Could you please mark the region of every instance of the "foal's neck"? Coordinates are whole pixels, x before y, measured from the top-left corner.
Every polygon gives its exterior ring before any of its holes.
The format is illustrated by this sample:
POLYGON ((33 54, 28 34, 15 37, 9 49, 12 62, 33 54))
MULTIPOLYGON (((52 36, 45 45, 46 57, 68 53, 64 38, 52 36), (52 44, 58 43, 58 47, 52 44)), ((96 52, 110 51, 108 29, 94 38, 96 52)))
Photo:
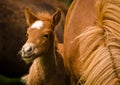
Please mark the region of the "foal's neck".
POLYGON ((56 72, 57 69, 55 57, 56 57, 54 50, 50 50, 49 52, 44 55, 39 57, 35 59, 30 69, 30 73, 29 74, 31 77, 32 78, 29 80, 30 82, 31 84, 29 85, 33 85, 32 84, 33 83, 35 85, 38 85, 34 83, 36 83, 37 83, 41 85, 42 83, 42 85, 46 85, 45 81, 46 82, 49 82, 56 73, 57 71, 56 72), (34 82, 33 82, 32 83, 31 81, 32 80, 33 81, 34 80, 34 82))
POLYGON ((39 62, 35 63, 40 65, 38 66, 43 68, 43 71, 46 73, 44 73, 46 77, 48 74, 49 76, 49 72, 51 75, 51 71, 52 73, 56 73, 54 72, 56 69, 56 54, 54 52, 53 50, 53 52, 49 52, 42 56, 38 57, 39 58, 34 61, 36 62, 37 61, 39 62))

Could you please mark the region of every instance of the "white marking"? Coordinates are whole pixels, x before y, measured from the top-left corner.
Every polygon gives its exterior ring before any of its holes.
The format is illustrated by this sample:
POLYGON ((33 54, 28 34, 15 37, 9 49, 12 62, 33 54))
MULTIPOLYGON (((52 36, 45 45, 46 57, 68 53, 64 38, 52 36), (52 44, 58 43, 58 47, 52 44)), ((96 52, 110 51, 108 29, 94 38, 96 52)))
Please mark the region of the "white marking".
POLYGON ((30 47, 34 47, 35 45, 32 43, 26 43, 23 47, 25 52, 29 51, 30 47))
POLYGON ((38 20, 40 21, 35 21, 30 28, 35 29, 41 29, 43 26, 43 21, 42 21, 38 20))

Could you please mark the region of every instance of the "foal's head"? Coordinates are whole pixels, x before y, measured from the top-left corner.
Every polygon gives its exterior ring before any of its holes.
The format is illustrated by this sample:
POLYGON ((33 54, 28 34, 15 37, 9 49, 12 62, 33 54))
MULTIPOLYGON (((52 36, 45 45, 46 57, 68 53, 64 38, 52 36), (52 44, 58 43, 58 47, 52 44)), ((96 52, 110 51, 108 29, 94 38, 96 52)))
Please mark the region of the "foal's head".
POLYGON ((32 12, 28 9, 26 9, 26 16, 27 22, 29 26, 28 30, 27 31, 27 36, 28 38, 26 42, 22 48, 21 50, 21 54, 23 59, 28 62, 31 61, 32 61, 36 58, 44 55, 51 50, 52 50, 52 49, 54 45, 54 30, 55 26, 59 23, 61 16, 61 11, 59 9, 51 16, 49 15, 48 17, 48 13, 46 16, 46 13, 42 13, 38 19, 33 13, 30 13, 32 12))

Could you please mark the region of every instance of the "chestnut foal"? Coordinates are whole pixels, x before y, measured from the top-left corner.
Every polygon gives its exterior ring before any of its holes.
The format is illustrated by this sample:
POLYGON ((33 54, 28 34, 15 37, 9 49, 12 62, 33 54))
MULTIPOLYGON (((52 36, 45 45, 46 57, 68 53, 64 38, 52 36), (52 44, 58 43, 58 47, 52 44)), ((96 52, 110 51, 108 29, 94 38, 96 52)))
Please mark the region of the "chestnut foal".
POLYGON ((48 13, 46 12, 42 13, 41 12, 39 17, 35 16, 29 9, 26 9, 26 16, 27 22, 29 26, 28 31, 27 29, 27 34, 28 38, 26 42, 23 46, 21 50, 21 55, 24 61, 25 60, 27 62, 33 62, 30 68, 29 73, 26 77, 27 79, 26 78, 27 85, 66 85, 66 74, 65 69, 64 67, 62 58, 60 54, 57 49, 57 43, 55 39, 55 31, 54 31, 56 26, 57 26, 60 21, 61 17, 61 12, 59 8, 52 16, 48 13))

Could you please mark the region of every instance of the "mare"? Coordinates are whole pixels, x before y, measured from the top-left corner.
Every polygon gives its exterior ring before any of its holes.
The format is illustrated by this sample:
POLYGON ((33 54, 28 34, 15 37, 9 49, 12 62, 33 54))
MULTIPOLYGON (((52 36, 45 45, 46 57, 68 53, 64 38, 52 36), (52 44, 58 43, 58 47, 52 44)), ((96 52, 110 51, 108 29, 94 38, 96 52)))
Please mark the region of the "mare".
POLYGON ((28 38, 26 42, 23 46, 21 50, 21 55, 24 61, 28 63, 31 62, 33 62, 30 68, 29 73, 27 76, 25 76, 27 83, 27 85, 66 85, 66 74, 62 58, 60 53, 58 52, 57 47, 57 43, 55 33, 55 27, 57 26, 61 19, 61 12, 59 8, 55 13, 54 12, 51 16, 47 11, 41 12, 40 11, 39 16, 35 16, 29 9, 26 9, 25 16, 26 14, 26 19, 29 26, 28 31, 27 29, 27 34, 28 38))
MULTIPOLYGON (((60 1, 56 0, 2 0, 4 1, 0 1, 0 74, 11 77, 19 77, 27 73, 29 69, 29 65, 24 62, 18 54, 18 52, 26 41, 27 38, 25 37, 27 29, 27 26, 24 14, 24 10, 26 7, 33 8, 33 6, 39 9, 44 10, 43 7, 44 7, 50 11, 51 13, 54 12, 56 6, 57 7, 61 8, 61 9, 64 14, 66 14, 67 10, 67 9, 64 3, 60 1)), ((61 42, 63 41, 63 37, 62 39, 63 33, 63 27, 62 27, 64 24, 59 28, 58 28, 56 32, 58 37, 60 37, 57 39, 61 42)))
POLYGON ((69 76, 71 81, 71 85, 81 84, 82 85, 120 85, 120 15, 119 17, 120 11, 120 0, 74 0, 68 11, 65 24, 64 39, 64 63, 69 76))
POLYGON ((77 82, 80 77, 80 72, 78 70, 82 67, 77 64, 81 61, 79 61, 79 50, 78 46, 77 41, 73 44, 70 43, 79 35, 79 34, 83 32, 86 28, 87 27, 94 25, 95 23, 96 18, 94 4, 94 0, 73 0, 73 1, 67 13, 65 25, 64 32, 64 47, 63 51, 64 57, 64 62, 66 70, 67 71, 69 76, 70 76, 71 85, 76 85, 77 82))

